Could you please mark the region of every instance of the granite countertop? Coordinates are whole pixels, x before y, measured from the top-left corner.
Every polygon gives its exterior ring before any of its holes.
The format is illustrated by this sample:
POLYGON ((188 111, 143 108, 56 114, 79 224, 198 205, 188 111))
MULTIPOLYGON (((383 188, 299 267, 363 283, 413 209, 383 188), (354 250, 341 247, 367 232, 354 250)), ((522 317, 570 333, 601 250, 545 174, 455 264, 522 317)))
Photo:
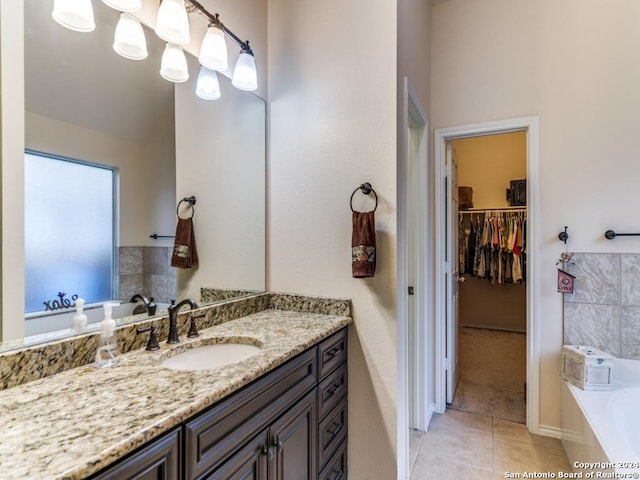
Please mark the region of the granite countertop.
POLYGON ((223 323, 201 331, 200 337, 193 339, 182 338, 178 346, 169 346, 162 340, 159 352, 148 352, 143 349, 124 354, 116 368, 96 369, 90 364, 42 379, 0 391, 0 479, 80 479, 91 475, 164 432, 179 424, 353 321, 349 316, 304 313, 272 309, 266 310, 223 323), (226 339, 255 344, 262 348, 260 353, 241 362, 212 370, 185 372, 161 368, 158 363, 174 349, 182 350, 202 344, 217 343, 226 339))

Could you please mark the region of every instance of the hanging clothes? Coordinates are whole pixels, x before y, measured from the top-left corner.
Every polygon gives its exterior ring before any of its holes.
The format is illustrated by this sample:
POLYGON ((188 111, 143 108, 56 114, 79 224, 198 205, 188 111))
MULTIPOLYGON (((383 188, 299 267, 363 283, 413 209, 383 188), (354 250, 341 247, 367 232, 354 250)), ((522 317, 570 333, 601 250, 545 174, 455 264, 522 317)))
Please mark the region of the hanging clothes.
POLYGON ((459 231, 459 253, 460 271, 466 274, 486 279, 493 284, 500 286, 510 284, 524 284, 526 277, 526 211, 502 211, 498 210, 481 212, 460 212, 459 231), (464 218, 467 214, 471 214, 469 221, 464 218), (475 224, 473 216, 477 214, 478 218, 475 224))

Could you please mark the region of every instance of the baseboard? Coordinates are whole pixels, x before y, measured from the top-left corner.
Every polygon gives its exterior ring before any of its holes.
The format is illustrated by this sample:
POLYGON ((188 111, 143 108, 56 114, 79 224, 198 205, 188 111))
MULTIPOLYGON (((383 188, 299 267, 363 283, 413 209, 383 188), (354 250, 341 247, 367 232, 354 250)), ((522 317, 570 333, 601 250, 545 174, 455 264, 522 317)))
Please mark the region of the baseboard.
POLYGON ((537 434, 558 439, 562 439, 562 432, 561 428, 544 425, 539 425, 537 434))
POLYGON ((428 407, 426 414, 426 425, 428 431, 428 429, 431 421, 435 412, 435 403, 431 403, 428 407))

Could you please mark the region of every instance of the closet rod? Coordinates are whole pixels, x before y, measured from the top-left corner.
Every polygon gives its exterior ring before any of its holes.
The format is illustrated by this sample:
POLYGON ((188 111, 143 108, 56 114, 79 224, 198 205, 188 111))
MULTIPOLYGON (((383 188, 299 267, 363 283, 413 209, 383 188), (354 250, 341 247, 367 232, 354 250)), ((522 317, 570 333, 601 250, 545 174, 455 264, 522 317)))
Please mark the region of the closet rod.
POLYGON ((505 212, 511 212, 526 211, 527 206, 515 206, 513 207, 489 208, 472 208, 464 210, 459 210, 458 214, 473 213, 481 213, 486 211, 505 212))

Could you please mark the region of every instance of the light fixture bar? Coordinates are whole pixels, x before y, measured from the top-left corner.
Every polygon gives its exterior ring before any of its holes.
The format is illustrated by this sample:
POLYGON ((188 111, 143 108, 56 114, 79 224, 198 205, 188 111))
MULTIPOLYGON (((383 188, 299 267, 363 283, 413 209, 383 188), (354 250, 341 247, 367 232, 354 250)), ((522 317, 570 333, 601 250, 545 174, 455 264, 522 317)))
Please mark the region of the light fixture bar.
POLYGON ((185 3, 189 5, 195 11, 207 18, 211 24, 216 26, 219 28, 244 51, 252 55, 253 54, 248 41, 243 41, 223 24, 219 19, 219 15, 208 12, 205 7, 196 0, 185 0, 185 3))

